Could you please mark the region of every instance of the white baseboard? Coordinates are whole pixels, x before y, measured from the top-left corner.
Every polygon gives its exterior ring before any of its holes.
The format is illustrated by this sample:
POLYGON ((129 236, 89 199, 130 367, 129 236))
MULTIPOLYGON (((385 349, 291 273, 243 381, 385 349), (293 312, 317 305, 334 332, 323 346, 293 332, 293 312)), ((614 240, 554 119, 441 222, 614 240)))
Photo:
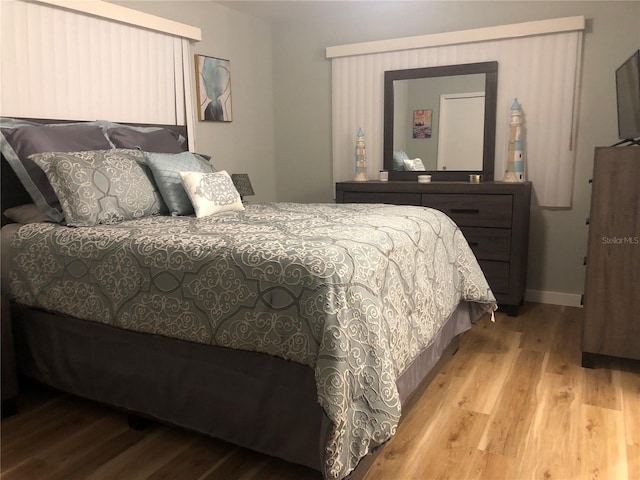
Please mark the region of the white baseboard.
POLYGON ((540 303, 559 305, 575 307, 581 307, 581 294, 574 294, 558 292, 533 290, 527 289, 524 296, 525 301, 540 303))

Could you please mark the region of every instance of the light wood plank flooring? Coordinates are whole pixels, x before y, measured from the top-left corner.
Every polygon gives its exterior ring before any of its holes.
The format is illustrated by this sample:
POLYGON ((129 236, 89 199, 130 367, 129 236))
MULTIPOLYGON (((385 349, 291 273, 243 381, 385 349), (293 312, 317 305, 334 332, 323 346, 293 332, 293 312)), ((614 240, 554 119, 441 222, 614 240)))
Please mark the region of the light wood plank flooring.
MULTIPOLYGON (((581 309, 528 303, 518 318, 498 314, 494 325, 486 316, 473 329, 463 335, 460 350, 423 393, 368 472, 364 480, 455 479, 640 479, 640 367, 636 361, 604 360, 593 370, 580 368, 581 309)), ((129 429, 124 415, 91 402, 32 386, 20 395, 18 415, 1 421, 1 478, 5 480, 59 479, 112 479, 321 480, 320 473, 195 434, 155 424, 142 431, 129 429)))

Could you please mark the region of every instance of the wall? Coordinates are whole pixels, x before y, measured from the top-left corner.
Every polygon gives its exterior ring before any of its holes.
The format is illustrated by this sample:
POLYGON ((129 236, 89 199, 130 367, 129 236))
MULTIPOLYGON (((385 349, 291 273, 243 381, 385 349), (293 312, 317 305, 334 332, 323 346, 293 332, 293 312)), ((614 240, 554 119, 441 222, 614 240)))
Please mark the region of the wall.
POLYGON ((276 175, 273 117, 273 80, 271 58, 271 26, 265 21, 212 2, 198 1, 120 1, 114 2, 124 6, 201 28, 203 41, 192 44, 192 53, 227 59, 231 61, 233 122, 197 122, 195 150, 212 156, 215 166, 220 170, 225 169, 230 173, 248 173, 256 195, 247 199, 251 202, 261 202, 274 201, 276 197, 276 175))
POLYGON ((588 181, 592 171, 594 146, 613 144, 617 139, 614 71, 640 44, 640 2, 581 1, 447 2, 354 2, 342 10, 343 2, 335 2, 334 13, 278 22, 272 27, 275 116, 275 146, 277 154, 277 199, 281 201, 326 202, 334 199, 331 172, 331 65, 324 55, 327 46, 467 29, 584 14, 588 21, 583 54, 583 78, 581 87, 575 174, 572 209, 562 210, 541 209, 534 203, 532 209, 528 279, 529 299, 576 304, 584 288, 583 258, 586 253, 587 230, 584 224, 589 212, 590 192, 588 181))
MULTIPOLYGON (((432 137, 428 139, 413 139, 411 129, 394 131, 394 142, 397 137, 396 132, 404 132, 405 139, 403 139, 406 152, 410 158, 421 158, 427 170, 437 170, 438 143, 440 131, 440 98, 442 94, 466 93, 471 92, 483 92, 485 87, 485 75, 481 74, 452 77, 438 77, 426 79, 417 79, 408 81, 409 86, 408 98, 404 113, 408 118, 409 129, 413 122, 413 111, 417 109, 432 109, 432 137)), ((468 170, 482 169, 482 142, 480 142, 478 158, 468 160, 468 170)), ((476 125, 479 132, 483 131, 483 122, 476 125)))
POLYGON ((328 2, 332 8, 314 9, 314 15, 289 16, 270 25, 264 20, 209 2, 126 2, 118 3, 200 27, 205 39, 194 47, 194 52, 231 59, 233 72, 234 123, 228 124, 197 123, 198 148, 213 155, 217 164, 232 171, 248 171, 258 194, 254 201, 332 202, 333 198, 331 136, 331 66, 324 53, 328 46, 442 32, 584 14, 588 21, 584 44, 575 174, 572 209, 562 210, 541 209, 534 202, 532 209, 528 279, 529 299, 576 304, 584 288, 583 258, 586 253, 587 229, 585 222, 589 212, 590 192, 588 181, 592 171, 594 146, 613 144, 617 138, 614 71, 640 44, 640 1, 536 1, 482 2, 432 1, 328 2))

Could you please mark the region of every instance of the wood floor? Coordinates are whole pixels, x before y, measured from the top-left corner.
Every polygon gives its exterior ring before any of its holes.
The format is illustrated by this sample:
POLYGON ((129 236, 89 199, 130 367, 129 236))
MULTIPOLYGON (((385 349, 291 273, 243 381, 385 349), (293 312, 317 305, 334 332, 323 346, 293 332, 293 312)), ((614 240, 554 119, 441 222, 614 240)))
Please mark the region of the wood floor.
MULTIPOLYGON (((594 370, 580 368, 581 309, 528 303, 518 318, 498 314, 495 325, 485 318, 463 335, 460 350, 416 401, 415 406, 402 422, 395 437, 385 447, 364 479, 368 480, 451 479, 640 479, 640 367, 636 361, 605 360, 594 370)), ((91 402, 46 390, 31 387, 20 395, 17 415, 1 421, 1 476, 2 480, 63 479, 112 479, 321 480, 320 473, 178 429, 153 425, 142 431, 129 429, 124 415, 91 402)))

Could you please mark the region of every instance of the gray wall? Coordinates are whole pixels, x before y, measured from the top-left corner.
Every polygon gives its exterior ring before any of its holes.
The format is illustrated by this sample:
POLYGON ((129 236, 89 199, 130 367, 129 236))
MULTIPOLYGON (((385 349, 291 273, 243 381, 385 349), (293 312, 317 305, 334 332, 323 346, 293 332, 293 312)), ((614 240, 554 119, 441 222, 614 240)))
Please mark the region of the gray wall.
MULTIPOLYGON (((256 201, 269 200, 307 202, 333 202, 331 135, 331 65, 324 55, 328 46, 459 30, 584 14, 588 21, 584 44, 573 204, 572 209, 552 210, 532 205, 528 285, 530 290, 560 293, 558 301, 574 300, 584 289, 583 257, 586 253, 587 230, 585 220, 589 213, 590 191, 588 180, 592 171, 594 146, 613 144, 617 138, 614 71, 640 44, 640 1, 531 1, 485 2, 430 1, 330 2, 331 8, 315 8, 313 15, 290 15, 273 23, 208 2, 117 2, 131 7, 197 26, 203 29, 204 41, 195 45, 194 52, 231 59, 233 74, 234 123, 228 124, 197 124, 198 148, 214 155, 217 163, 233 171, 248 171, 257 190, 256 201)), ((292 11, 304 11, 290 2, 292 11)))
MULTIPOLYGON (((409 85, 405 113, 409 127, 404 130, 394 130, 394 142, 398 133, 405 132, 402 141, 409 158, 421 158, 427 170, 436 170, 437 166, 438 144, 438 136, 440 132, 440 95, 445 94, 476 92, 484 91, 485 85, 485 74, 480 74, 451 77, 438 77, 426 79, 415 79, 408 81, 409 85), (417 109, 432 109, 432 137, 427 139, 414 139, 412 135, 413 111, 417 109)), ((470 165, 468 170, 478 169, 478 165, 470 165)), ((481 170, 482 160, 481 156, 478 160, 481 170)), ((477 128, 482 130, 482 123, 477 128)))
POLYGON ((617 138, 614 71, 640 44, 640 2, 555 1, 469 2, 417 2, 354 2, 360 5, 339 13, 339 2, 334 16, 315 16, 277 23, 272 30, 277 167, 277 197, 279 201, 321 202, 333 200, 331 169, 331 67, 324 55, 327 46, 467 29, 584 14, 588 21, 584 44, 575 176, 572 208, 565 210, 542 209, 534 204, 532 210, 527 289, 575 295, 556 299, 560 301, 575 300, 584 290, 583 258, 586 253, 587 233, 585 221, 589 211, 590 191, 588 180, 592 171, 594 146, 611 145, 617 138))
POLYGON ((271 25, 266 21, 208 1, 117 1, 121 5, 201 28, 203 40, 193 44, 191 52, 230 60, 231 70, 233 121, 229 123, 223 122, 196 122, 196 150, 212 156, 216 169, 225 169, 230 173, 248 173, 257 196, 246 199, 251 202, 275 201, 276 195, 276 174, 273 117, 273 77, 271 57, 271 25))

